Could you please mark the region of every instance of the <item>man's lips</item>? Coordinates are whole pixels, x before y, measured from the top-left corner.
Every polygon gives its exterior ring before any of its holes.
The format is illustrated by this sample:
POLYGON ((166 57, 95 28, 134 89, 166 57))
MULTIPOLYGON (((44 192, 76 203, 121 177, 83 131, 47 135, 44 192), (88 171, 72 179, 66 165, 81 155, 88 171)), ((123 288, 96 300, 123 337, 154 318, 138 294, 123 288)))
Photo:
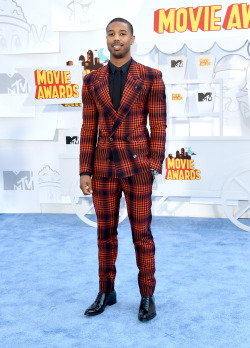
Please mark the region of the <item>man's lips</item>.
POLYGON ((112 47, 116 50, 117 50, 121 49, 122 45, 120 44, 113 44, 112 47))

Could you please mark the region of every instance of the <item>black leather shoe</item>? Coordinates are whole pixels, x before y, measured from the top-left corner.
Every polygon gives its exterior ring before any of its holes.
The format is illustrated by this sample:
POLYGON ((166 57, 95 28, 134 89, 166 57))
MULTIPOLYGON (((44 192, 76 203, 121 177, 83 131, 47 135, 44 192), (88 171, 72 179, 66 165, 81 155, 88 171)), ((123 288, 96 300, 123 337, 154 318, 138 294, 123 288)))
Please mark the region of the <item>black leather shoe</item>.
POLYGON ((105 309, 106 306, 108 305, 112 305, 116 303, 116 293, 114 289, 112 292, 107 294, 102 292, 99 292, 95 301, 92 305, 87 308, 84 314, 88 316, 93 316, 101 314, 105 309))
POLYGON ((148 321, 152 319, 156 316, 156 312, 155 305, 154 296, 142 296, 140 305, 139 310, 138 319, 143 322, 148 321))

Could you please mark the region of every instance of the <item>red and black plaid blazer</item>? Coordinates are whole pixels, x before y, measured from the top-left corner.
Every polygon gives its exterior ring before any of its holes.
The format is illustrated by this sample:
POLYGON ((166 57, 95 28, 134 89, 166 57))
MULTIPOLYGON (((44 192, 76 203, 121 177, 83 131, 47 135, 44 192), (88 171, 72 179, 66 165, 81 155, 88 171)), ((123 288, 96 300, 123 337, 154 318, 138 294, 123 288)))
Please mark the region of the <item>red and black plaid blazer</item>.
POLYGON ((108 65, 90 73, 84 77, 82 93, 83 107, 83 122, 81 131, 80 150, 80 173, 87 172, 103 177, 127 177, 141 172, 145 172, 152 168, 161 173, 165 150, 166 124, 166 101, 165 88, 160 71, 151 68, 138 63, 132 59, 129 69, 127 79, 118 111, 116 113, 111 100, 109 90, 109 69, 108 65), (149 114, 150 136, 147 128, 147 117, 149 114))

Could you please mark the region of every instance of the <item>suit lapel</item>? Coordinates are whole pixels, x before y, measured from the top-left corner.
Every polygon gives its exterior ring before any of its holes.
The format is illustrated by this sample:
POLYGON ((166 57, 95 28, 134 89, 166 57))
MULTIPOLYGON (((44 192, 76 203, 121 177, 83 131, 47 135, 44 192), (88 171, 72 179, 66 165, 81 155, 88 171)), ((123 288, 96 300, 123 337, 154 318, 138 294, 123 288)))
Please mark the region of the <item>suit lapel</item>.
POLYGON ((113 132, 116 130, 122 121, 127 115, 135 101, 141 91, 144 81, 140 76, 138 71, 137 68, 137 63, 132 59, 129 69, 127 78, 122 97, 119 109, 118 110, 116 115, 116 119, 113 126, 112 131, 113 132))
POLYGON ((94 83, 94 90, 96 97, 106 116, 109 117, 115 121, 116 117, 116 112, 112 103, 109 91, 109 68, 108 64, 102 68, 99 76, 94 83))

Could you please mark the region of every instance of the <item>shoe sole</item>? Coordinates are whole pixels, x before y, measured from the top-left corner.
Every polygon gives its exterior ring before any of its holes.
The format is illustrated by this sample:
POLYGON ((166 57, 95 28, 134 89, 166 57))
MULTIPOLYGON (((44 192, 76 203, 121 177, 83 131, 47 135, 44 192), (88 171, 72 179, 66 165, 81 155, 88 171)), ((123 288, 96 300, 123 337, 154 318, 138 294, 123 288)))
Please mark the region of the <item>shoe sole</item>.
POLYGON ((106 304, 102 309, 102 310, 96 313, 97 312, 90 313, 92 312, 88 313, 85 313, 86 316, 95 316, 100 314, 103 313, 107 305, 111 306, 112 305, 116 304, 117 302, 116 298, 115 300, 110 301, 106 303, 106 304))
POLYGON ((138 316, 139 321, 144 322, 150 321, 152 319, 158 314, 155 313, 150 316, 146 318, 140 318, 142 317, 138 316))

